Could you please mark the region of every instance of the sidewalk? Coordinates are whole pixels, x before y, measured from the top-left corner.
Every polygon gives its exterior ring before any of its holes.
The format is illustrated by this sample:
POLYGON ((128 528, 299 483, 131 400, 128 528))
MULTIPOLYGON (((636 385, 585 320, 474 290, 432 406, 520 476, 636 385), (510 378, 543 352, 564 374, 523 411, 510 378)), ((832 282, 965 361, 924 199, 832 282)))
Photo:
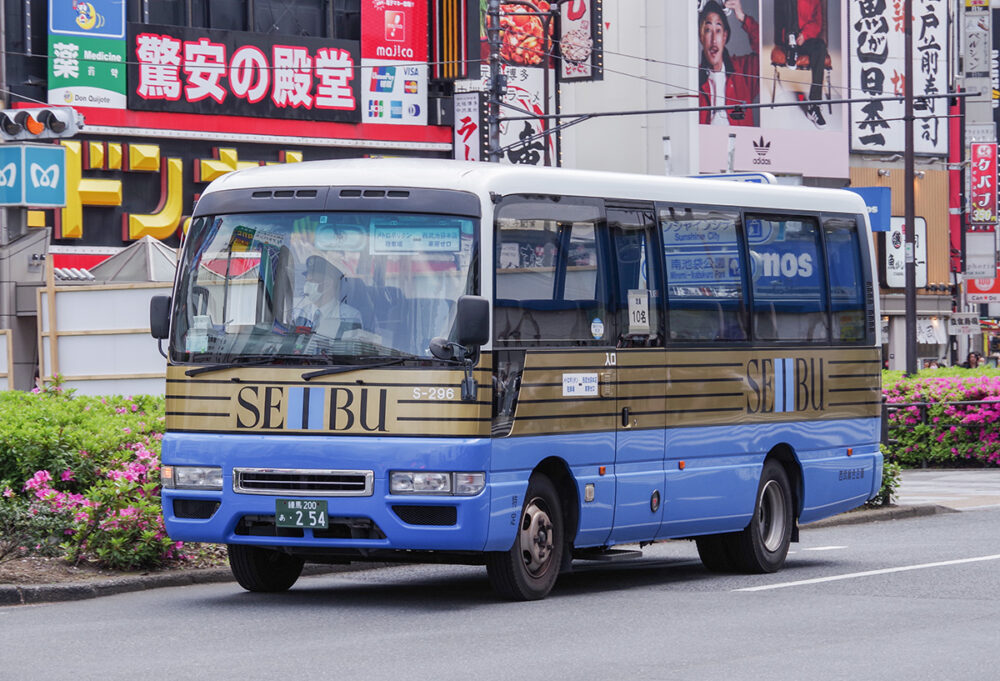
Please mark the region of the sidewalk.
MULTIPOLYGON (((876 509, 859 509, 803 526, 804 529, 909 518, 952 512, 969 511, 1000 506, 1000 469, 967 469, 955 470, 920 469, 903 471, 898 495, 895 506, 876 509)), ((0 585, 0 606, 82 599, 153 588, 233 580, 228 567, 122 577, 62 584, 23 585, 0 585)), ((304 574, 362 570, 378 567, 386 567, 386 563, 368 564, 361 563, 344 566, 308 565, 304 574)))
POLYGON ((959 470, 925 469, 902 470, 902 479, 896 503, 901 506, 932 505, 944 506, 954 510, 963 511, 1000 506, 1000 469, 989 469, 972 468, 959 470))

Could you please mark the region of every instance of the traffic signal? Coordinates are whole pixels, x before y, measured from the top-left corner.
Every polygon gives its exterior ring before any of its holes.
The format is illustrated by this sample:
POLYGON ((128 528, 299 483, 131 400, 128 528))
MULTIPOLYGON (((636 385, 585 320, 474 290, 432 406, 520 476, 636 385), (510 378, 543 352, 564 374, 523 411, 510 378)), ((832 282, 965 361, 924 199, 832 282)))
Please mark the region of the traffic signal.
POLYGON ((4 141, 25 141, 69 137, 75 135, 84 125, 83 116, 71 107, 41 107, 39 108, 28 108, 0 110, 0 138, 4 141))

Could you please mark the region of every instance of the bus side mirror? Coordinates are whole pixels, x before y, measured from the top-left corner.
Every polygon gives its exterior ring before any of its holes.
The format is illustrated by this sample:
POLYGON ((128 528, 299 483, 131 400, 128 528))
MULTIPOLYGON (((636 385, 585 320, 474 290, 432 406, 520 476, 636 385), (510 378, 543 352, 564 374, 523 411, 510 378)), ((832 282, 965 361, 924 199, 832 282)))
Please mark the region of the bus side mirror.
POLYGON ((458 298, 456 317, 457 343, 468 348, 478 347, 487 343, 489 339, 489 325, 490 321, 489 302, 486 298, 479 296, 465 295, 458 298))
POLYGON ((153 296, 150 301, 150 332, 152 337, 160 340, 168 338, 169 332, 169 318, 171 303, 171 296, 153 296))

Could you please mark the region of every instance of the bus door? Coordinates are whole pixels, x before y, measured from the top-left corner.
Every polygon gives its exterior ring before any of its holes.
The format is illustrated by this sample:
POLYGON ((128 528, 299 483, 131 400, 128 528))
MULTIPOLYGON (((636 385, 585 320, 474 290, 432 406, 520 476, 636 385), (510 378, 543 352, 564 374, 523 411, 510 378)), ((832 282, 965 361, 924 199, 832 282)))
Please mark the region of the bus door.
POLYGON ((665 439, 665 369, 662 277, 654 208, 651 204, 633 203, 607 206, 607 218, 612 244, 611 254, 615 264, 613 278, 617 341, 605 363, 612 364, 617 383, 616 452, 615 462, 616 498, 612 538, 614 542, 650 539, 658 533, 663 514, 665 476, 663 466, 665 439))

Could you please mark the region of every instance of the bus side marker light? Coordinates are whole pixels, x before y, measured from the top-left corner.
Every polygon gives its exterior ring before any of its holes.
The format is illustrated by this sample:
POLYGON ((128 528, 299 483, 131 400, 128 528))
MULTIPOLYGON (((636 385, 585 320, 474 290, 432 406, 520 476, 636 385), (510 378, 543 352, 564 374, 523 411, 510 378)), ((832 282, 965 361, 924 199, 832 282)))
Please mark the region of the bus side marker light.
POLYGON ((586 483, 585 488, 584 502, 590 502, 594 501, 595 497, 595 487, 594 483, 586 483))
POLYGON ((847 456, 849 456, 849 457, 853 455, 853 448, 847 448, 847 456))
POLYGON ((684 470, 686 465, 685 461, 682 460, 678 462, 678 466, 679 470, 684 470))
POLYGON ((606 473, 606 467, 604 466, 600 466, 599 469, 599 474, 600 476, 604 476, 606 473))

